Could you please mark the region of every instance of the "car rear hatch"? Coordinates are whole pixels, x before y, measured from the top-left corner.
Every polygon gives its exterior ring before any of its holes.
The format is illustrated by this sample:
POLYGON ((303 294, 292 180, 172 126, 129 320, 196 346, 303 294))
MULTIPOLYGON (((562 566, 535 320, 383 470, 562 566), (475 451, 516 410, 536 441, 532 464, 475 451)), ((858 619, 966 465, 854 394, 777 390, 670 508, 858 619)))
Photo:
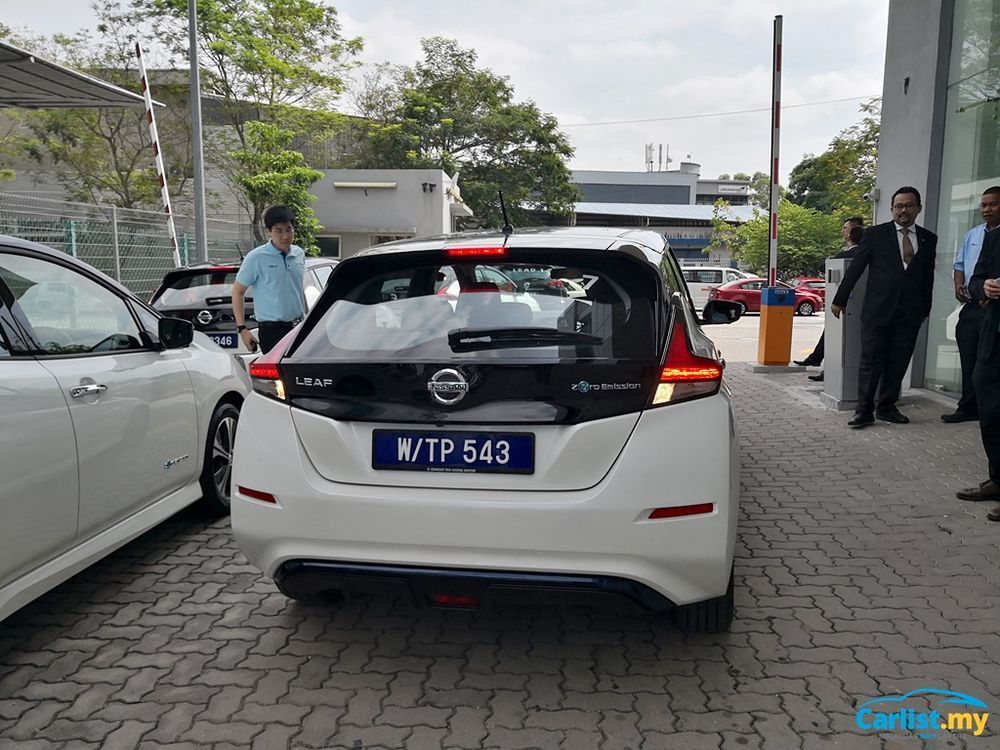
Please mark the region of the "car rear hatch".
POLYGON ((357 257, 344 262, 293 345, 276 363, 297 433, 307 457, 321 476, 339 482, 393 486, 530 490, 576 490, 594 486, 608 473, 659 383, 665 326, 662 283, 654 265, 621 252, 498 248, 454 248, 357 257), (565 297, 528 288, 506 293, 482 279, 481 264, 500 270, 530 263, 548 266, 580 280, 587 296, 565 297))
MULTIPOLYGON (((152 306, 166 315, 190 320, 198 330, 208 335, 221 346, 233 348, 239 345, 231 301, 232 286, 238 270, 238 265, 219 265, 176 269, 168 273, 150 300, 152 306)), ((245 295, 245 315, 248 328, 256 328, 256 322, 253 318, 252 288, 245 295)))

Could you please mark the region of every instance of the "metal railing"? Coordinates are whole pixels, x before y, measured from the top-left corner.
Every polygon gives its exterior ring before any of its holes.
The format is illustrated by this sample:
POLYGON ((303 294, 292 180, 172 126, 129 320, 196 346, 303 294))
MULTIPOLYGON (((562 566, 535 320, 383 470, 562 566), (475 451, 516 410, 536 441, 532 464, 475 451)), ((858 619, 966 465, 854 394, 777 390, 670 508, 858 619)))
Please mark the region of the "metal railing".
MULTIPOLYGON (((27 239, 62 251, 84 261, 117 280, 143 299, 148 299, 167 271, 174 267, 172 243, 168 235, 164 215, 160 212, 60 201, 18 194, 0 193, 0 233, 27 239)), ((251 225, 219 220, 209 220, 207 230, 208 255, 211 260, 238 260, 240 251, 245 253, 256 245, 251 225)), ((174 219, 178 234, 182 264, 197 263, 193 218, 174 215, 174 219)))

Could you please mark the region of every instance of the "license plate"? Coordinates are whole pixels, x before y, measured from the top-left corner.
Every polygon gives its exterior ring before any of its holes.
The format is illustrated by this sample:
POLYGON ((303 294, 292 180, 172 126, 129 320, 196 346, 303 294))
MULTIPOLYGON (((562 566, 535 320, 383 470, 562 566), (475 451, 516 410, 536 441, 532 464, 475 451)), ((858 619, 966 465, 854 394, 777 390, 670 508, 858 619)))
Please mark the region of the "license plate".
POLYGON ((220 334, 214 333, 210 335, 213 341, 219 346, 225 348, 236 348, 238 345, 238 339, 237 334, 233 333, 220 334))
POLYGON ((433 432, 376 430, 373 434, 372 466, 376 469, 405 470, 450 473, 512 473, 531 474, 534 470, 534 435, 529 433, 433 432))

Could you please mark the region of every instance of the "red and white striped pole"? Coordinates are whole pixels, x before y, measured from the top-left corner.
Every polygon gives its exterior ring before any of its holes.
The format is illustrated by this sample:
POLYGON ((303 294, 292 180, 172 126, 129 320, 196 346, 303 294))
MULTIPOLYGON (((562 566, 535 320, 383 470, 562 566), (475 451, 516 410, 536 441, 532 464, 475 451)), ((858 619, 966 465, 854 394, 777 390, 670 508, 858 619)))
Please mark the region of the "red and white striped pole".
POLYGON ((146 112, 146 118, 148 123, 163 206, 167 219, 167 230, 173 246, 173 254, 175 267, 181 265, 177 235, 170 203, 169 192, 160 146, 153 107, 142 50, 140 42, 136 42, 135 49, 138 61, 142 92, 144 97, 146 112))
POLYGON ((780 124, 781 71, 782 57, 782 15, 776 15, 774 21, 772 88, 772 127, 771 150, 771 181, 769 202, 770 222, 768 286, 775 287, 777 280, 777 251, 779 195, 779 146, 780 124))

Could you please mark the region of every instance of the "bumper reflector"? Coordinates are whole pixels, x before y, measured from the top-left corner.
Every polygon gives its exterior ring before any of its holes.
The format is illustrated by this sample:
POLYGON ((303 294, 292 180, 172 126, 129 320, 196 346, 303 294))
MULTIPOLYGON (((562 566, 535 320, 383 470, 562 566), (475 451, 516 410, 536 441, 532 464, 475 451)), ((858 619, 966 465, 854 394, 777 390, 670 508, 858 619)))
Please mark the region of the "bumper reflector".
POLYGON ((649 515, 649 519, 658 519, 673 518, 707 514, 713 512, 714 508, 714 503, 702 503, 690 505, 658 508, 653 510, 649 515))
POLYGON ((477 608, 480 604, 480 598, 476 596, 445 594, 431 594, 430 599, 434 606, 472 609, 477 608))
POLYGON ((238 492, 244 496, 264 502, 276 504, 276 499, 272 494, 265 492, 241 486, 238 487, 238 492))

